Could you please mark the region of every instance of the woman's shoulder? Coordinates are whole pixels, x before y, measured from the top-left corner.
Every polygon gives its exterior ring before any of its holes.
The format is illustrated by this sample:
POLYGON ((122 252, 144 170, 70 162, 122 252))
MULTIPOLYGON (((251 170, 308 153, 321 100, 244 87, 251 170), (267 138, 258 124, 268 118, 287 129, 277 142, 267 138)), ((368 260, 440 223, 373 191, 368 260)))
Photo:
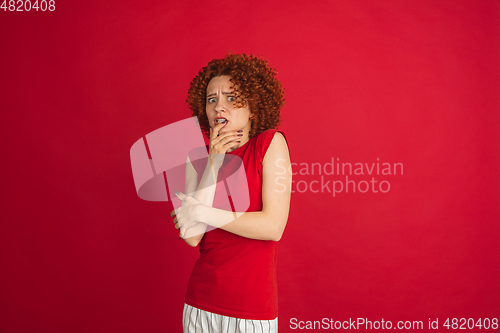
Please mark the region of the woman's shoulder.
POLYGON ((276 133, 280 133, 283 137, 285 137, 284 133, 282 130, 276 129, 268 129, 264 131, 257 135, 257 139, 260 140, 271 140, 275 137, 276 133))
POLYGON ((277 132, 279 132, 279 130, 277 129, 270 128, 272 129, 267 129, 260 133, 260 135, 264 135, 264 136, 268 135, 272 135, 277 132))
POLYGON ((263 161, 264 158, 270 146, 273 141, 277 141, 277 144, 272 145, 280 147, 287 144, 286 138, 282 130, 274 129, 268 129, 259 134, 257 140, 257 144, 259 153, 259 160, 263 161))
POLYGON ((257 138, 261 146, 266 147, 270 145, 274 138, 276 138, 276 140, 287 142, 285 134, 282 130, 274 129, 267 129, 259 134, 257 138))

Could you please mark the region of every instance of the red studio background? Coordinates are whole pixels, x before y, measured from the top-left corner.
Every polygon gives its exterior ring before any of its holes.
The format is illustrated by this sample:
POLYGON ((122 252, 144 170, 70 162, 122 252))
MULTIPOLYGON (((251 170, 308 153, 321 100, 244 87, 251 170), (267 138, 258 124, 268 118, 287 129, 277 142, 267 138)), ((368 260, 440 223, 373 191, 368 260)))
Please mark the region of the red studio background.
POLYGON ((209 60, 225 56, 228 51, 264 56, 277 71, 287 94, 281 129, 287 134, 295 174, 289 221, 278 250, 279 332, 300 331, 310 321, 347 321, 362 318, 374 322, 422 321, 425 332, 435 319, 442 331, 446 320, 474 318, 474 331, 478 320, 500 318, 499 178, 500 156, 500 2, 495 0, 469 1, 268 1, 262 2, 196 1, 55 1, 55 11, 0 11, 2 166, 0 248, 0 332, 180 332, 183 303, 189 276, 199 251, 180 241, 169 217, 171 202, 143 202, 135 191, 130 162, 131 144, 153 130, 191 116, 185 102, 190 81, 209 60), (363 166, 364 175, 330 174, 332 159, 336 166, 363 166))

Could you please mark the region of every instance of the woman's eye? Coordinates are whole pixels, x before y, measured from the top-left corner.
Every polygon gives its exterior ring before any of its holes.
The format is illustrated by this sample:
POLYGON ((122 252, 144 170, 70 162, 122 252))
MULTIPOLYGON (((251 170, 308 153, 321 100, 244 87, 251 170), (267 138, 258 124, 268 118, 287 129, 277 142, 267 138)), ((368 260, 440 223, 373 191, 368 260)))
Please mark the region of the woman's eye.
POLYGON ((211 97, 213 98, 209 98, 208 101, 208 103, 214 103, 215 102, 215 98, 211 97))
POLYGON ((233 96, 229 96, 228 99, 228 101, 232 101, 231 102, 236 100, 237 99, 233 96))

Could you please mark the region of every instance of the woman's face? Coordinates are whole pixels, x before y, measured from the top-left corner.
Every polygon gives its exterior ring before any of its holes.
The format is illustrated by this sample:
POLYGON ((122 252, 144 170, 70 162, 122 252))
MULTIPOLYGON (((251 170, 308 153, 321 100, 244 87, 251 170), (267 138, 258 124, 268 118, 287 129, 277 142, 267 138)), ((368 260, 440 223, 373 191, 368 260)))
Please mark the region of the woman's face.
POLYGON ((224 75, 222 76, 214 77, 208 84, 207 89, 206 112, 210 126, 213 128, 217 125, 217 119, 222 118, 227 120, 224 125, 218 132, 222 133, 233 130, 243 130, 243 133, 248 134, 251 128, 252 121, 250 120, 251 112, 247 105, 245 108, 236 108, 234 104, 236 97, 231 88, 230 76, 224 75))

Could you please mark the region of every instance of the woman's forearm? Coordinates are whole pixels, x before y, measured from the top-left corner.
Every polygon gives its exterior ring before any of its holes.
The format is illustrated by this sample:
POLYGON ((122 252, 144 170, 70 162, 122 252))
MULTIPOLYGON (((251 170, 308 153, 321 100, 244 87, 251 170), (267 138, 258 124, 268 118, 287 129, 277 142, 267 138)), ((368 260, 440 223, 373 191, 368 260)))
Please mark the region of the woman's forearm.
MULTIPOLYGON (((209 157, 204 172, 195 192, 191 195, 202 204, 211 207, 214 200, 217 182, 218 168, 213 166, 213 162, 212 164, 209 157)), ((206 231, 207 227, 206 223, 198 223, 186 230, 183 237, 187 243, 191 246, 197 246, 206 231)))
POLYGON ((195 192, 191 196, 198 200, 201 204, 212 207, 214 199, 216 190, 219 167, 214 166, 210 159, 209 157, 204 172, 195 192))
POLYGON ((207 229, 207 224, 199 222, 194 225, 186 230, 184 234, 184 239, 187 244, 194 247, 198 245, 207 229))
POLYGON ((199 221, 207 224, 247 238, 262 240, 268 240, 279 241, 283 233, 288 217, 288 207, 282 207, 272 211, 242 212, 232 212, 202 205, 198 205, 199 221))

